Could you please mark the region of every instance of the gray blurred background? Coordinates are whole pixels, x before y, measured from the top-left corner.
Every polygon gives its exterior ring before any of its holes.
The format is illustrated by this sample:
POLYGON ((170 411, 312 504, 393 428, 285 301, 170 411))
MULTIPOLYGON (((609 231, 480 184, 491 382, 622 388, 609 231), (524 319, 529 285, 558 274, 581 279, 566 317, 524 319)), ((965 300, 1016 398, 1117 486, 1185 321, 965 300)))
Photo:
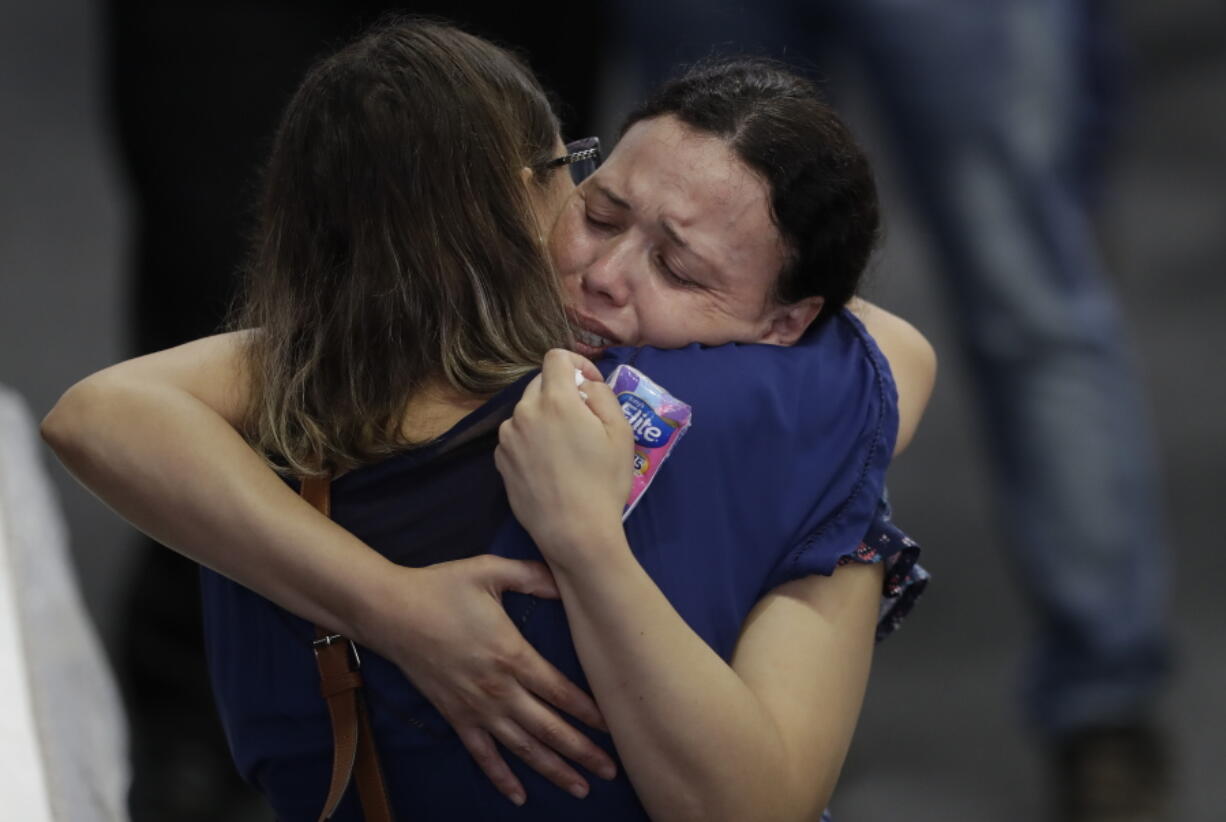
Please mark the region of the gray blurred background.
MULTIPOLYGON (((1226 470, 1226 442, 1222 424, 1226 387, 1218 352, 1226 346, 1226 8, 1219 0, 1107 3, 1121 25, 1128 63, 1127 99, 1098 219, 1102 248, 1126 311, 1160 442, 1164 495, 1175 554, 1176 676, 1162 708, 1172 727, 1179 821, 1212 822, 1225 818, 1226 650, 1224 646, 1226 553, 1215 511, 1226 470)), ((881 647, 856 743, 835 805, 840 820, 1029 820, 1041 817, 1045 774, 1038 750, 1016 714, 1016 684, 1027 620, 998 541, 976 416, 931 267, 927 241, 896 190, 888 161, 882 162, 889 237, 868 295, 911 320, 932 340, 942 361, 937 391, 915 443, 890 474, 897 520, 924 545, 934 584, 900 634, 881 647)), ((128 355, 129 201, 108 120, 100 8, 78 0, 46 0, 37 4, 5 4, 0 24, 0 382, 16 388, 40 417, 71 382, 128 355)), ((47 456, 68 518, 83 593, 106 645, 115 648, 119 606, 132 565, 132 532, 77 485, 47 456)), ((872 110, 853 94, 847 100, 848 113, 875 156, 878 140, 872 110)), ((630 84, 614 72, 604 83, 614 99, 630 84)))

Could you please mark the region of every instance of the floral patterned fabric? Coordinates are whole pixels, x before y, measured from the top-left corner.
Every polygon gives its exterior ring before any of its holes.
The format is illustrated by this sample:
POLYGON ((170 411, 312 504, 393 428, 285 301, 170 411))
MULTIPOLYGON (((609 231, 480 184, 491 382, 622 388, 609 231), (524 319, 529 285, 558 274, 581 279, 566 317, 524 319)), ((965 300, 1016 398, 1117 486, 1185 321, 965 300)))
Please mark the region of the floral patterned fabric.
POLYGON ((928 584, 930 574, 917 562, 921 546, 893 523, 887 495, 879 501, 877 514, 864 538, 855 550, 839 558, 839 566, 855 563, 869 564, 884 562, 886 570, 876 636, 878 643, 894 632, 910 611, 928 584))

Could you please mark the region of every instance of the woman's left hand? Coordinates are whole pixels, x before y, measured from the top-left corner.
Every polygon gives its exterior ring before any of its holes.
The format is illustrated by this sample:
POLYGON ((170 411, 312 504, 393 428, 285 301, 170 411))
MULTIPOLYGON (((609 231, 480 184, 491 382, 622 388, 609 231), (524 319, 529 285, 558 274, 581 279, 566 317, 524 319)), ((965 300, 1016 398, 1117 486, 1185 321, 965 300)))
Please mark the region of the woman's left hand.
POLYGON ((504 480, 511 508, 548 560, 566 562, 589 540, 585 538, 606 529, 621 530, 621 515, 631 486, 633 435, 610 388, 603 381, 599 372, 585 357, 556 348, 546 355, 541 373, 528 385, 512 416, 501 425, 494 461, 504 480), (589 381, 576 387, 575 370, 579 369, 589 381))

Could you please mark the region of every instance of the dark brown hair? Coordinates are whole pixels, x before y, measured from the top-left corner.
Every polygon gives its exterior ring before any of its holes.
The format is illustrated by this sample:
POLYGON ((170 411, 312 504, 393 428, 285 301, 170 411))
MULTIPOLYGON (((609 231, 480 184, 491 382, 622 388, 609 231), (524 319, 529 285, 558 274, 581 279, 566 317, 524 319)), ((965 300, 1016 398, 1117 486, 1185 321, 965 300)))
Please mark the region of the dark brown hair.
POLYGON ((739 57, 704 61, 665 85, 627 117, 622 133, 641 120, 672 115, 691 128, 722 138, 748 167, 763 177, 771 193, 772 216, 790 253, 775 286, 775 301, 788 305, 811 295, 825 298, 820 318, 831 316, 854 295, 880 231, 876 188, 868 160, 834 110, 823 101, 815 85, 772 60, 739 57))
POLYGON ((400 433, 409 398, 427 384, 440 385, 472 397, 492 394, 538 365, 547 350, 570 341, 560 289, 538 232, 521 169, 541 167, 556 145, 559 124, 543 91, 527 67, 504 49, 445 24, 413 18, 389 19, 314 67, 293 96, 280 125, 266 171, 258 227, 236 326, 254 329, 249 350, 253 390, 247 430, 254 445, 284 469, 301 475, 350 468, 412 445, 400 433))

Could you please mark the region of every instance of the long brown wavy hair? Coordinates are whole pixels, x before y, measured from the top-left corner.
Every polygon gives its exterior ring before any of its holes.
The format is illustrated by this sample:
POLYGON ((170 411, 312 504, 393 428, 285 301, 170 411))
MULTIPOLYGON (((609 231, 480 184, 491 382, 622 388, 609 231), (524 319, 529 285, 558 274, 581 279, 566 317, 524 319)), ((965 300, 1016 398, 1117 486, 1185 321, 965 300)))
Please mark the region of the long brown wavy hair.
POLYGON ((400 430, 409 399, 427 384, 446 386, 468 396, 489 396, 539 365, 546 351, 570 341, 560 288, 540 238, 522 168, 541 168, 557 144, 558 122, 545 93, 527 67, 508 51, 444 23, 399 17, 383 23, 317 65, 307 75, 285 110, 265 173, 258 226, 233 327, 253 329, 248 350, 253 392, 246 426, 250 441, 280 470, 304 475, 349 469, 418 443, 407 442, 400 430))

